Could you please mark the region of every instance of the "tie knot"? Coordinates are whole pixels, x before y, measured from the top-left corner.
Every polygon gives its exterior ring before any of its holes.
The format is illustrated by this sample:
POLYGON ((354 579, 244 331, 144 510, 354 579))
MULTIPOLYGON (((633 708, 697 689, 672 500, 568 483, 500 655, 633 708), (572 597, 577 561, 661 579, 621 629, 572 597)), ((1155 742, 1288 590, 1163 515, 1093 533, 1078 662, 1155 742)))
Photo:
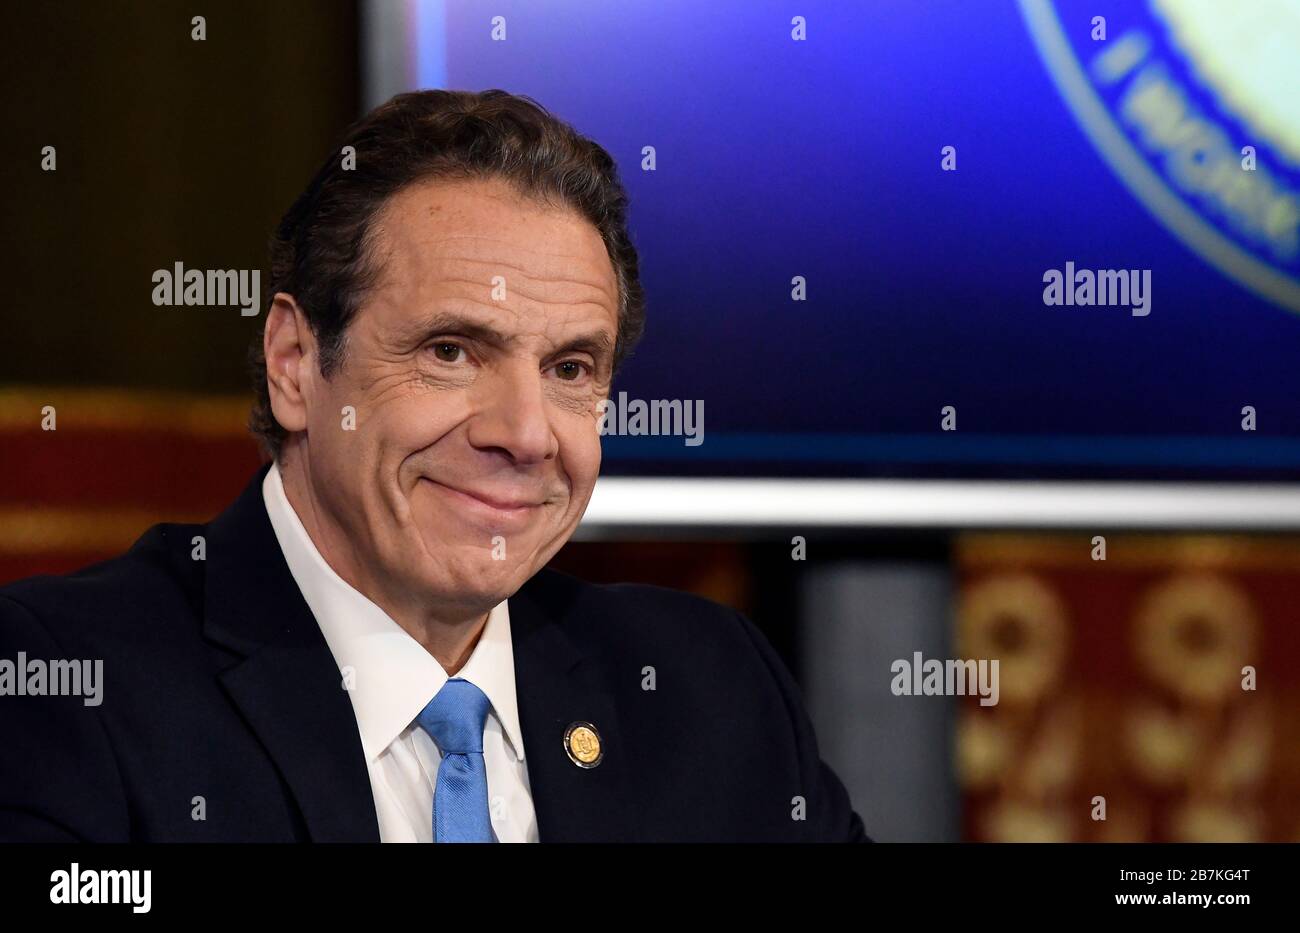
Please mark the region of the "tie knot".
POLYGON ((483 730, 490 702, 482 690, 469 681, 455 678, 448 680, 417 717, 417 722, 434 740, 444 754, 456 754, 483 753, 483 730))

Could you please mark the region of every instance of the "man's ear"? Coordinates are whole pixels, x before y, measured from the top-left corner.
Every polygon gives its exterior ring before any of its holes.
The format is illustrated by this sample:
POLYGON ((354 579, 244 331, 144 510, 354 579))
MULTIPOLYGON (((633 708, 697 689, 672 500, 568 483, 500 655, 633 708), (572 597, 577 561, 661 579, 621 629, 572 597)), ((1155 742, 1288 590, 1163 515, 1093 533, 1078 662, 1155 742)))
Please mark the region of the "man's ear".
POLYGON ((302 309, 291 295, 279 291, 275 295, 267 316, 263 338, 263 344, 271 408, 277 422, 289 433, 306 431, 309 402, 315 376, 316 354, 315 340, 302 309))

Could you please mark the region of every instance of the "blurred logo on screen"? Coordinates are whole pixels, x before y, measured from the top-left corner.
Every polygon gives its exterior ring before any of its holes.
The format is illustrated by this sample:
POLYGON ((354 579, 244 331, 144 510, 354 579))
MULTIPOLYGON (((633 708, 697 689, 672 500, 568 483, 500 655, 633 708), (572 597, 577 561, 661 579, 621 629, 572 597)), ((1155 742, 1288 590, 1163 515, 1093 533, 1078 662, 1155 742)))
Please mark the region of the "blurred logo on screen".
POLYGON ((1300 0, 1251 0, 1246 4, 1215 0, 1153 0, 1105 6, 1074 0, 1020 0, 1021 10, 1040 53, 1065 101, 1097 150, 1136 197, 1183 242, 1226 275, 1284 307, 1300 312, 1300 0))

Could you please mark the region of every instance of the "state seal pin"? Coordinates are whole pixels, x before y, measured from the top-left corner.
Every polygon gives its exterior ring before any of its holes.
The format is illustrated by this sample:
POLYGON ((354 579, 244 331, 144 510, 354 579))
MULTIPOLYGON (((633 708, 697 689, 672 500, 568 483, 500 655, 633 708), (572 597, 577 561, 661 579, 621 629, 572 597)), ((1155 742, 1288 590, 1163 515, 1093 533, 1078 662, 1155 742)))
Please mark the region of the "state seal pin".
POLYGON ((564 734, 564 747, 571 761, 581 768, 588 769, 596 767, 603 758, 600 736, 593 725, 587 722, 577 721, 569 725, 564 734))

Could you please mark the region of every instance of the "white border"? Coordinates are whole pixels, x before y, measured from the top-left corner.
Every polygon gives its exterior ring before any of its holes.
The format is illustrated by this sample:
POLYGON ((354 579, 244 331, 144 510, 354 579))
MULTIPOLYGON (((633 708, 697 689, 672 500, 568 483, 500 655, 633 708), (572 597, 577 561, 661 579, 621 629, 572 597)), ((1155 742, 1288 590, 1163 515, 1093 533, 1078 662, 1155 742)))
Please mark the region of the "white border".
POLYGON ((1220 484, 1141 482, 765 479, 654 479, 611 477, 599 479, 579 531, 579 538, 602 538, 622 529, 685 528, 743 528, 978 529, 1015 528, 1107 530, 1119 529, 1285 531, 1300 529, 1300 486, 1281 484, 1220 484))

